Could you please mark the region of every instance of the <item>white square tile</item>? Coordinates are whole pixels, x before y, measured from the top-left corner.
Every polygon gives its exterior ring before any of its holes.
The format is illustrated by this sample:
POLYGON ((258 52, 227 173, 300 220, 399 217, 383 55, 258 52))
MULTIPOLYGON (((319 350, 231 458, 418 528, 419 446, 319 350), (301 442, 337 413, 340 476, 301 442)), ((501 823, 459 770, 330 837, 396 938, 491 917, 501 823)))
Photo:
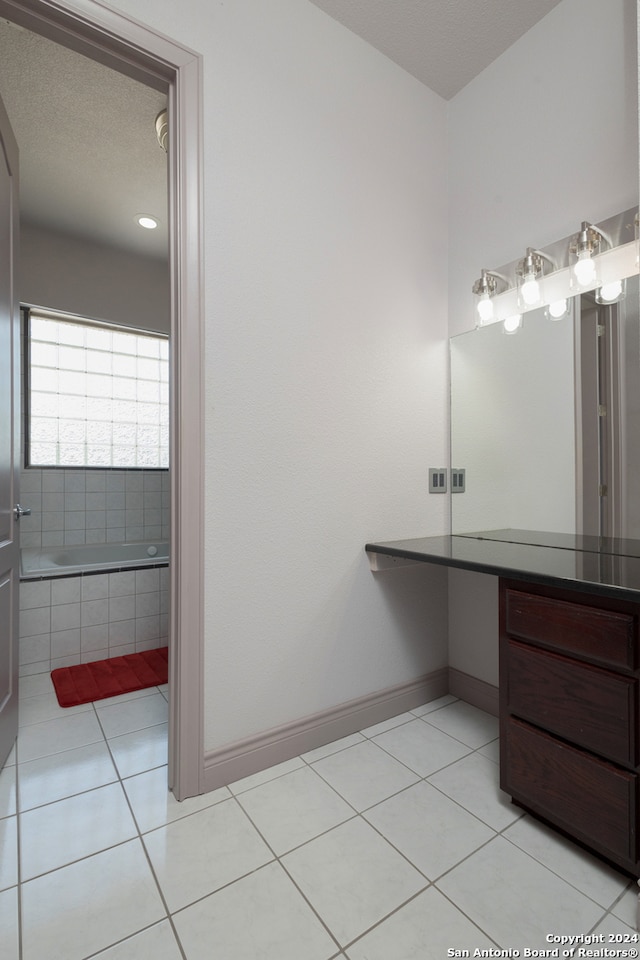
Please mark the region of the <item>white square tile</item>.
POLYGON ((23 611, 29 609, 49 606, 51 601, 51 581, 25 581, 20 584, 19 595, 20 610, 23 611))
POLYGON ((106 599, 101 599, 85 601, 81 602, 81 627, 90 626, 98 624, 103 624, 108 622, 109 601, 106 599))
POLYGON ((136 837, 137 831, 122 788, 118 782, 27 811, 20 815, 20 832, 21 842, 20 857, 22 878, 27 880, 136 837))
POLYGON ((114 573, 109 575, 109 597, 117 597, 135 594, 135 578, 129 573, 124 572, 114 573))
POLYGON ((499 734, 499 722, 497 718, 462 701, 458 701, 433 713, 425 715, 423 719, 427 722, 460 741, 475 749, 496 739, 499 734))
POLYGON ((102 741, 20 764, 19 809, 23 811, 45 804, 51 803, 117 781, 117 774, 106 744, 102 741))
POLYGON ((80 603, 60 603, 51 607, 51 630, 54 632, 67 630, 80 627, 80 615, 81 607, 80 603))
POLYGON ((347 749, 318 761, 312 767, 350 804, 358 811, 366 809, 417 781, 420 777, 379 748, 375 743, 366 740, 347 749))
MULTIPOLYGON (((103 651, 108 651, 108 642, 109 628, 107 623, 103 623, 90 626, 85 626, 81 628, 81 635, 80 639, 81 645, 81 655, 83 655, 88 652, 103 651)), ((97 658, 88 658, 81 656, 81 662, 87 662, 87 659, 99 659, 97 658)), ((109 654, 105 652, 105 657, 109 654)))
POLYGON ((611 912, 615 917, 620 919, 628 925, 634 927, 636 923, 636 918, 638 907, 638 896, 640 889, 636 883, 632 881, 628 888, 618 902, 612 907, 611 912))
MULTIPOLYGON (((40 665, 44 663, 47 670, 48 670, 50 658, 50 634, 48 633, 41 636, 20 638, 19 643, 19 659, 20 669, 24 666, 36 664, 40 665)), ((42 672, 39 667, 38 672, 42 672)))
POLYGON ((560 876, 572 885, 604 907, 609 908, 622 893, 628 884, 628 877, 609 866, 560 834, 529 816, 524 816, 503 832, 503 836, 560 876))
POLYGON ((448 956, 447 949, 469 950, 472 957, 475 949, 490 949, 495 946, 480 930, 438 891, 431 887, 399 910, 351 946, 345 954, 351 960, 391 960, 395 958, 406 960, 442 960, 448 956))
POLYGON ((171 912, 178 910, 251 872, 273 859, 273 855, 234 799, 229 799, 144 835, 144 842, 164 896, 171 912))
MULTIPOLYGON (((592 932, 595 934, 604 936, 605 940, 600 942, 606 945, 608 949, 620 950, 637 949, 638 945, 638 933, 637 929, 626 924, 611 914, 609 914, 592 932), (609 938, 612 934, 621 935, 624 940, 616 942, 609 942, 609 938)), ((590 949, 603 949, 596 941, 590 949)))
POLYGON ((0 819, 0 891, 16 885, 18 881, 18 837, 17 816, 0 819))
POLYGON ((337 954, 337 946, 279 865, 274 863, 265 867, 178 913, 174 919, 179 936, 189 960, 211 960, 213 954, 227 960, 324 960, 337 954))
POLYGON ((427 783, 421 782, 413 786, 367 811, 365 818, 391 843, 431 880, 435 879, 496 835, 493 830, 427 783))
POLYGON ((30 698, 24 698, 20 699, 19 720, 21 727, 50 720, 71 716, 92 711, 92 704, 83 704, 76 707, 62 708, 59 704, 55 691, 30 698))
POLYGON ((111 739, 109 745, 120 776, 124 778, 138 774, 166 764, 168 755, 167 724, 161 724, 111 739))
POLYGON ((233 795, 238 795, 259 785, 278 778, 294 770, 305 766, 303 761, 300 757, 296 757, 289 760, 272 766, 256 773, 240 779, 229 784, 229 789, 233 795))
POLYGON ((555 931, 589 931, 602 916, 602 908, 502 837, 498 836, 438 881, 437 887, 502 948, 548 948, 547 933, 555 931))
POLYGON ((51 693, 54 689, 49 673, 47 672, 36 676, 20 679, 19 688, 19 693, 20 701, 27 698, 39 696, 46 693, 51 693))
POLYGON ((20 637, 32 637, 42 635, 49 632, 51 628, 50 606, 23 610, 20 614, 20 637))
POLYGON ((136 596, 132 594, 127 596, 120 596, 111 598, 109 602, 109 622, 122 621, 135 619, 136 613, 136 596))
POLYGON ((426 886, 427 881, 371 827, 360 818, 354 818, 281 858, 283 865, 343 947, 390 913, 426 886))
POLYGON ((16 767, 14 763, 10 765, 5 765, 0 771, 0 819, 14 815, 17 810, 16 767))
POLYGON ((276 854, 280 855, 354 816, 354 810, 309 767, 305 766, 277 779, 240 794, 238 801, 276 854))
POLYGON ((166 724, 168 715, 168 703, 162 695, 154 691, 149 696, 136 698, 113 705, 106 701, 96 703, 95 709, 106 736, 109 739, 159 724, 166 724))
POLYGON ((373 742, 403 763, 421 777, 425 777, 437 770, 459 759, 470 752, 468 747, 444 733, 427 724, 422 719, 415 719, 410 722, 380 735, 373 742))
POLYGON ((80 746, 103 741, 103 734, 94 712, 90 711, 66 716, 21 728, 18 738, 18 756, 21 763, 30 760, 54 754, 80 746))
POLYGON ((123 784, 139 829, 143 833, 150 831, 230 798, 231 794, 226 786, 207 793, 178 802, 168 787, 168 776, 167 767, 163 766, 124 780, 123 784))
POLYGON ((147 929, 96 955, 94 960, 182 960, 183 956, 179 948, 170 923, 166 920, 147 929))
POLYGON ((108 574, 96 574, 82 577, 81 598, 82 602, 108 598, 108 574))
POLYGON ((3 960, 19 960, 19 932, 18 909, 18 887, 13 887, 0 893, 0 941, 3 951, 3 960))
POLYGON ((51 649, 52 669, 54 669, 54 661, 59 660, 64 657, 69 657, 76 658, 74 662, 79 662, 81 647, 81 636, 79 627, 67 630, 57 631, 51 633, 51 649))
POLYGON ((509 796, 499 788, 499 767, 492 761, 478 753, 474 753, 429 777, 429 782, 498 832, 524 815, 522 809, 512 804, 509 796))
POLYGON ((166 914, 150 869, 139 840, 133 840, 25 883, 22 888, 23 918, 23 960, 81 960, 165 918, 166 914), (70 923, 69 917, 78 917, 80 922, 70 923))
POLYGON ((52 592, 52 605, 75 603, 79 603, 81 598, 81 577, 72 577, 68 578, 63 578, 52 581, 51 594, 52 592))

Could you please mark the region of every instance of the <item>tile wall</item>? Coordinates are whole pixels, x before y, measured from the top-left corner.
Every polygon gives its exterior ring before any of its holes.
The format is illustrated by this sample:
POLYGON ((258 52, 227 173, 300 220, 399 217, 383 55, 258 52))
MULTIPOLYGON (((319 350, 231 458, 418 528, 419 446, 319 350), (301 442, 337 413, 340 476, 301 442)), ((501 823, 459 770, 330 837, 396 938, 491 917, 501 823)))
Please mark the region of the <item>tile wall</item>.
POLYGON ((109 470, 47 469, 29 468, 21 472, 21 503, 32 510, 31 516, 21 519, 21 546, 38 547, 147 540, 169 539, 170 509, 169 471, 165 470, 109 470))
POLYGON ((168 645, 168 566, 133 571, 86 575, 22 582, 20 589, 20 675, 24 676, 48 672, 52 669, 168 645))

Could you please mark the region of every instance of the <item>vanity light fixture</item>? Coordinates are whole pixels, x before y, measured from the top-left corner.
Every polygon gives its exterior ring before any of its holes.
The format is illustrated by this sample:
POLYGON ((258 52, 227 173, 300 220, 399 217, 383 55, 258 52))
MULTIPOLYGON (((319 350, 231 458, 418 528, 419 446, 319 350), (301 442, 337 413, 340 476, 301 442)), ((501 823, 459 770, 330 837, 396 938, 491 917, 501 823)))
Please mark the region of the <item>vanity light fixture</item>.
POLYGON ((480 278, 474 283, 472 291, 476 298, 477 326, 483 326, 489 324, 494 321, 494 307, 493 298, 498 291, 499 282, 507 287, 509 282, 502 275, 490 270, 482 269, 480 278))
POLYGON ((572 288, 579 291, 593 289, 598 286, 599 277, 597 265, 593 255, 599 253, 603 239, 610 248, 611 243, 608 237, 598 228, 583 220, 579 233, 572 238, 569 246, 570 260, 570 283, 572 288))
POLYGON ((555 262, 543 252, 529 247, 526 252, 525 256, 519 263, 516 270, 516 277, 518 304, 525 311, 544 304, 543 289, 544 264, 549 263, 554 270, 555 262))
POLYGON ((545 312, 548 318, 553 321, 558 321, 568 316, 570 312, 570 302, 567 298, 558 300, 557 300, 547 305, 545 312))
POLYGON ((503 333, 511 335, 516 333, 521 329, 523 322, 522 314, 515 314, 503 320, 503 333))
POLYGON ((596 290, 595 297, 597 303, 604 305, 614 304, 620 302, 625 298, 626 292, 626 281, 623 279, 604 283, 596 290))

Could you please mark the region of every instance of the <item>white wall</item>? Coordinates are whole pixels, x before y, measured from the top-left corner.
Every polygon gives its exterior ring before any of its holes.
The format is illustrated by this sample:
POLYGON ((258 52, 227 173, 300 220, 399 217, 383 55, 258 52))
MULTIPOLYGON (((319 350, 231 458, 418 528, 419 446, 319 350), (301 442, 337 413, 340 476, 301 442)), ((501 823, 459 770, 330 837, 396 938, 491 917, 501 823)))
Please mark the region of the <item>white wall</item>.
MULTIPOLYGON (((576 231, 583 219, 599 222, 638 203, 638 142, 636 24, 636 0, 564 0, 558 6, 450 102, 450 137, 449 328, 451 336, 474 326, 471 287, 483 267, 496 268, 523 255, 527 246, 543 247, 576 231), (584 92, 579 91, 581 78, 586 80, 584 92)), ((466 672, 482 651, 497 683, 496 633, 494 621, 480 610, 472 632, 452 621, 450 633, 450 665, 466 672)), ((468 579, 450 574, 449 606, 454 612, 467 596, 468 579)))
POLYGON ((21 223, 21 252, 19 270, 19 298, 25 303, 141 328, 169 332, 170 302, 168 261, 138 255, 59 233, 30 224, 21 223))
POLYGON ((442 533, 446 524, 445 498, 427 496, 427 466, 445 463, 447 424, 446 369, 446 103, 305 0, 238 0, 221 5, 202 0, 119 0, 113 5, 204 55, 206 304, 206 530, 205 745, 208 750, 446 666, 446 572, 424 568, 382 578, 370 574, 363 547, 367 540, 442 533))

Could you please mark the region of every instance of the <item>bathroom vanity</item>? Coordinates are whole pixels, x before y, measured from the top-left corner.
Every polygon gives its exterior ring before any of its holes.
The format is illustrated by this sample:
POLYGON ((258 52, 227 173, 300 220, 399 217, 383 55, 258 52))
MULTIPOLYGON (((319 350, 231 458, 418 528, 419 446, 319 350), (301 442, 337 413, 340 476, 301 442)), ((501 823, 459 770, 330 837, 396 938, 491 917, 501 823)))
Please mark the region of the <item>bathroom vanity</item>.
POLYGON ((639 696, 640 542, 517 530, 499 530, 472 534, 366 544, 372 569, 380 570, 401 564, 427 562, 496 575, 500 580, 500 784, 515 802, 632 875, 640 878, 640 761, 639 696))

